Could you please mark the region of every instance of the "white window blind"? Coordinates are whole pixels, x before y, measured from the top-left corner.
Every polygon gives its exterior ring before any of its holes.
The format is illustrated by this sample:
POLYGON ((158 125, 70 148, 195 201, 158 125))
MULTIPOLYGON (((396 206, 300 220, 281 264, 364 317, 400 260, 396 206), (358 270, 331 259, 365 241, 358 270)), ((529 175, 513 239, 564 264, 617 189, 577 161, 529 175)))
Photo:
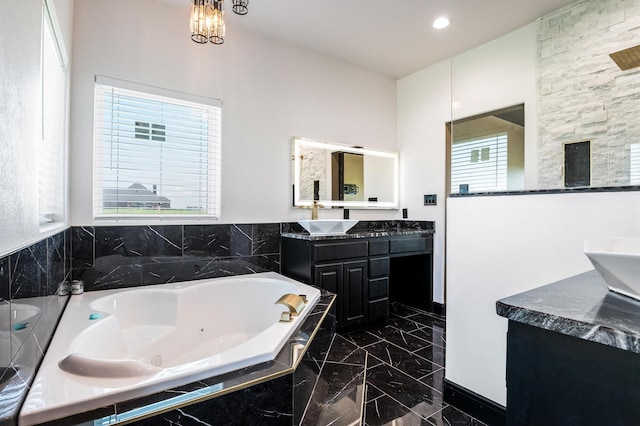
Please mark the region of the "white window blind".
POLYGON ((94 135, 94 216, 99 217, 130 217, 167 216, 220 218, 220 156, 221 134, 221 102, 217 100, 103 77, 96 77, 95 94, 94 135))
POLYGON ((458 193, 460 185, 467 184, 469 192, 498 191, 503 191, 507 189, 507 155, 508 137, 507 133, 500 133, 484 137, 458 141, 452 144, 451 153, 451 193, 458 193))
POLYGON ((629 185, 640 185, 640 143, 632 143, 629 147, 629 185))
POLYGON ((49 4, 45 0, 44 5, 42 52, 42 139, 38 150, 39 212, 40 224, 64 220, 65 152, 66 104, 66 67, 64 50, 54 29, 54 24, 49 4))

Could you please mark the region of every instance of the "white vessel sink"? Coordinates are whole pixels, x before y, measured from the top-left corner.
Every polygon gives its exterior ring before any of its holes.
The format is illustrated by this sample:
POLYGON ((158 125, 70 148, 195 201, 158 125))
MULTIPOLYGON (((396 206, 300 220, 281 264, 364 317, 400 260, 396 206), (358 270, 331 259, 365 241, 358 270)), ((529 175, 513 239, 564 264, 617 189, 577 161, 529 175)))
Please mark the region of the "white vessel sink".
POLYGON ((610 290, 640 301, 640 240, 632 239, 604 239, 602 240, 586 240, 584 246, 584 252, 591 262, 596 270, 604 279, 607 283, 610 290))
POLYGON ((343 220, 321 219, 319 220, 299 220, 298 223, 312 235, 337 235, 344 234, 359 222, 356 220, 343 220))

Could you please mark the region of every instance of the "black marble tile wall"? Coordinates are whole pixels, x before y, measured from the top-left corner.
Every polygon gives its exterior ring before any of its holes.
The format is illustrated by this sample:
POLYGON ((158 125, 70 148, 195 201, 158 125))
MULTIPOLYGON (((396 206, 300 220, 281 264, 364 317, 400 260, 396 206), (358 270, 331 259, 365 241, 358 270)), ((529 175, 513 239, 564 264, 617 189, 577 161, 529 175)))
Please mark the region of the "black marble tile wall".
POLYGON ((72 232, 73 279, 83 279, 86 291, 139 286, 269 271, 280 272, 280 223, 275 223, 257 224, 130 226, 74 227, 72 232))
POLYGON ((33 379, 64 308, 68 297, 56 296, 59 285, 71 276, 71 230, 66 230, 0 258, 0 425, 17 423, 17 418, 21 402, 26 394, 33 379))

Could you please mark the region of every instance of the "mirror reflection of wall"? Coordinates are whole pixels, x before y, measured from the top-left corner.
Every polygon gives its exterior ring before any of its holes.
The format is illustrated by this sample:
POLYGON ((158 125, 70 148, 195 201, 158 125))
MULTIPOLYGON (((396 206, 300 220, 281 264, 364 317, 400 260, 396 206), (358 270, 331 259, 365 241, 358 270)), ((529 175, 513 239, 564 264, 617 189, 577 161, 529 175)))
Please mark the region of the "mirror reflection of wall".
POLYGON ((332 166, 331 170, 332 180, 332 200, 349 201, 364 201, 364 156, 361 154, 357 154, 337 151, 332 153, 332 166))

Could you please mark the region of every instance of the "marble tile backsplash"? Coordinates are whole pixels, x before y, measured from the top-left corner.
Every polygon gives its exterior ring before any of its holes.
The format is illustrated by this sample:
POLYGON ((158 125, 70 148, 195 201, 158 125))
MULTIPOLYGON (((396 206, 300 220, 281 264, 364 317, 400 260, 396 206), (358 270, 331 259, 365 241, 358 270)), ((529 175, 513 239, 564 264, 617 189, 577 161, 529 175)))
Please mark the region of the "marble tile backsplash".
POLYGON ((269 271, 280 272, 280 223, 257 224, 128 226, 72 227, 73 279, 83 279, 86 291, 139 286, 269 271))
POLYGON ((71 230, 69 229, 0 258, 0 425, 14 424, 22 401, 35 374, 65 306, 68 297, 56 296, 59 285, 71 277, 71 230))

